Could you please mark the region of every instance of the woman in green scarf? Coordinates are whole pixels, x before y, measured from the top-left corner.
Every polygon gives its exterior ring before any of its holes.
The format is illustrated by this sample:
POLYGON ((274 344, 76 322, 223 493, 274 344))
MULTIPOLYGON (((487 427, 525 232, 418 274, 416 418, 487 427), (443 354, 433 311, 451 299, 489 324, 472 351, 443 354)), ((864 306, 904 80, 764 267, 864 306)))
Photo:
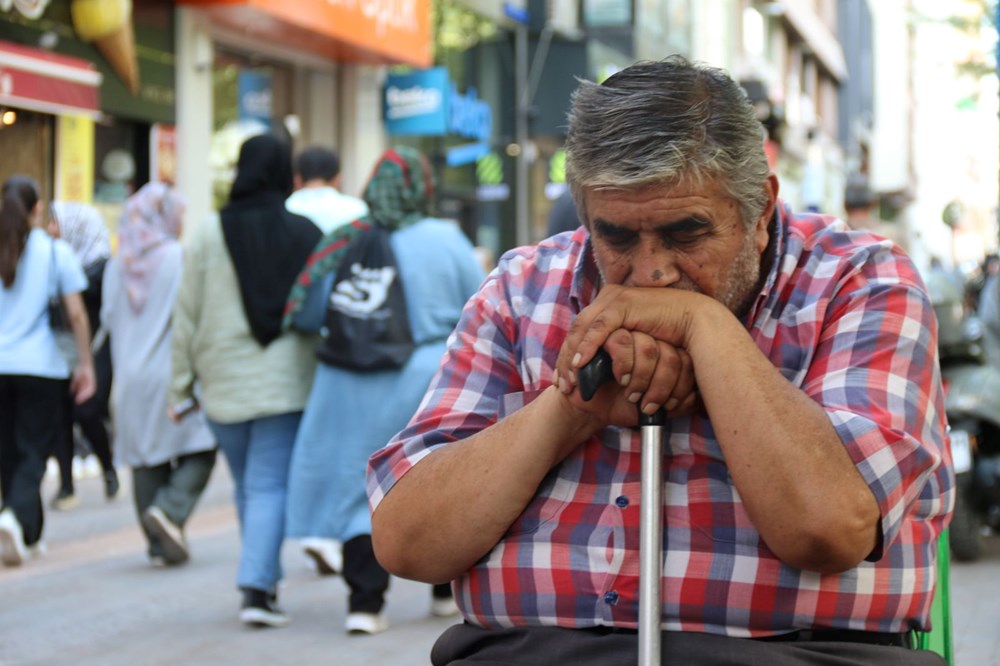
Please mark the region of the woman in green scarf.
MULTIPOLYGON (((306 552, 314 559, 321 574, 341 571, 350 590, 346 628, 349 633, 375 634, 388 627, 383 610, 389 576, 372 554, 370 516, 365 486, 367 459, 404 427, 421 400, 444 352, 446 339, 458 321, 463 307, 484 277, 471 244, 455 223, 430 216, 434 190, 432 174, 425 156, 412 148, 399 147, 382 154, 362 197, 370 207, 370 216, 338 229, 320 243, 297 282, 286 310, 286 324, 316 331, 325 317, 334 275, 351 240, 375 223, 392 230, 390 240, 406 300, 406 309, 415 349, 401 369, 365 371, 331 365, 320 361, 294 449, 290 472, 286 536, 301 539, 306 552)), ((455 612, 449 586, 436 586, 432 609, 437 615, 455 612)))

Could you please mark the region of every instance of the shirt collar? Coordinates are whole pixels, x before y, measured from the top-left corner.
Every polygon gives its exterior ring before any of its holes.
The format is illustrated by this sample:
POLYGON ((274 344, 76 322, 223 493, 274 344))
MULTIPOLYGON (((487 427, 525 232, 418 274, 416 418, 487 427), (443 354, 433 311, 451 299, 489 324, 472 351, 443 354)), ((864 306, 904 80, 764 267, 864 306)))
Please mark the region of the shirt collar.
POLYGON ((593 251, 589 232, 584 226, 580 226, 572 235, 571 240, 574 248, 579 248, 570 291, 570 302, 574 315, 596 299, 602 282, 598 268, 593 256, 593 251))
POLYGON ((765 267, 766 277, 762 288, 744 319, 744 324, 749 324, 755 321, 762 312, 763 307, 777 282, 787 241, 788 225, 786 221, 789 212, 785 207, 784 203, 778 200, 775 210, 768 227, 769 239, 762 261, 769 261, 770 265, 765 267))

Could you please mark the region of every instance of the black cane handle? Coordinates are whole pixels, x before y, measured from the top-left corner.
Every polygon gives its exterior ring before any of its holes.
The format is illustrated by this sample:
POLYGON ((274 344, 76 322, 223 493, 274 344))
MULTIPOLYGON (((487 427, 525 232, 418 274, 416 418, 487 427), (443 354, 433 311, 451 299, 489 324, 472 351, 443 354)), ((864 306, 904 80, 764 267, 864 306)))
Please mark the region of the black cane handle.
POLYGON ((578 384, 581 396, 586 401, 591 400, 601 386, 607 382, 613 380, 612 361, 610 354, 601 347, 589 362, 578 371, 578 384))
MULTIPOLYGON (((601 347, 589 362, 578 371, 578 384, 581 396, 586 401, 591 400, 601 386, 607 382, 613 380, 612 360, 609 353, 601 347)), ((639 426, 663 426, 666 421, 666 411, 662 407, 651 415, 644 414, 640 407, 639 416, 639 426)))

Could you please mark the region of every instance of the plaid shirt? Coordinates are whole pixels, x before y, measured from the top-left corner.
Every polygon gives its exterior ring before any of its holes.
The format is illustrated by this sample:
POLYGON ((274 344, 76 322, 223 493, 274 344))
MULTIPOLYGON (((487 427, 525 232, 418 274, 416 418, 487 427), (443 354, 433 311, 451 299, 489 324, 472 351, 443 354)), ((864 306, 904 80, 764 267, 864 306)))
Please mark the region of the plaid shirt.
MULTIPOLYGON (((779 208, 779 233, 772 233, 773 265, 745 323, 756 344, 789 381, 823 406, 844 446, 880 504, 881 547, 859 566, 840 574, 821 574, 784 565, 765 545, 740 500, 706 414, 670 420, 664 458, 663 629, 757 637, 799 628, 821 627, 894 632, 926 627, 934 587, 937 538, 951 513, 954 489, 936 347, 936 322, 922 282, 907 257, 886 240, 847 228, 825 215, 795 215, 779 208)), ((456 599, 467 620, 485 628, 536 625, 638 627, 640 436, 637 430, 611 427, 577 449, 546 476, 533 499, 497 545, 456 582, 456 599)), ((560 346, 574 316, 594 299, 600 285, 585 229, 508 252, 467 307, 423 403, 406 429, 369 461, 368 490, 373 509, 400 478, 431 451, 494 424, 548 388, 560 346)))

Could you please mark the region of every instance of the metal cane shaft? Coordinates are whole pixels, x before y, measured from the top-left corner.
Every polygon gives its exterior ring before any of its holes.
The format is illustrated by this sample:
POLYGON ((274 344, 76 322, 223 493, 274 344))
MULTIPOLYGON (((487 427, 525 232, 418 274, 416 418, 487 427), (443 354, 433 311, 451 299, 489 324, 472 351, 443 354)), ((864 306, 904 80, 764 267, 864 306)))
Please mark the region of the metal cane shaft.
MULTIPOLYGON (((640 554, 639 607, 639 666, 661 666, 661 620, 662 522, 662 443, 666 412, 661 409, 651 416, 639 412, 639 424, 641 428, 640 554)), ((613 379, 612 360, 606 350, 600 349, 595 355, 579 372, 579 386, 583 400, 590 400, 601 386, 613 379)))
POLYGON ((639 619, 639 666, 661 666, 661 593, 662 555, 662 425, 644 425, 642 429, 641 460, 640 544, 639 619))

